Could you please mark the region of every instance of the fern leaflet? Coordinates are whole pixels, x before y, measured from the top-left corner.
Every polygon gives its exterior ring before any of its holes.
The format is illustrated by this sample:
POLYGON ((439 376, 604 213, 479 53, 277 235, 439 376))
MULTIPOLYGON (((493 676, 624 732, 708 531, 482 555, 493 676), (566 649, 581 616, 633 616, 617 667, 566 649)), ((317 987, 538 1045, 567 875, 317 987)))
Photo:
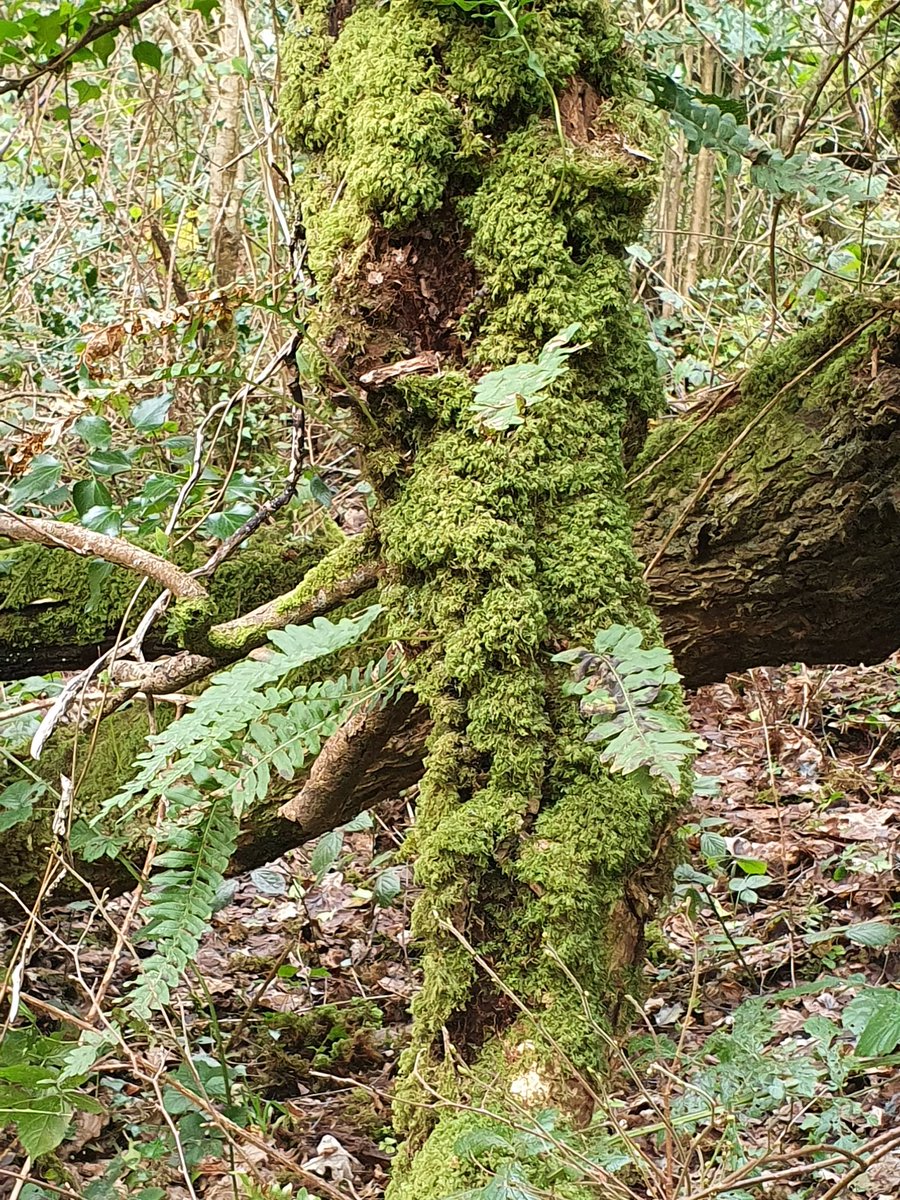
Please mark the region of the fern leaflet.
POLYGON ((137 814, 152 810, 158 847, 145 913, 148 923, 143 935, 156 946, 153 954, 144 964, 129 1001, 131 1010, 142 1017, 167 1003, 186 966, 195 956, 236 844, 242 816, 249 806, 267 797, 274 775, 289 782, 315 758, 325 740, 359 707, 385 702, 400 683, 399 672, 384 659, 334 679, 292 685, 291 676, 301 666, 354 644, 378 616, 381 608, 377 606, 335 623, 319 617, 310 625, 272 632, 269 637, 275 648, 260 658, 245 660, 214 677, 209 687, 192 701, 188 712, 165 730, 149 738, 147 750, 138 757, 136 776, 105 803, 90 827, 81 824, 73 831, 72 844, 87 860, 118 853, 137 814), (103 832, 100 823, 111 816, 117 820, 111 831, 103 832))
POLYGON ((680 679, 668 651, 664 647, 642 648, 642 631, 636 627, 615 624, 597 634, 592 652, 579 647, 555 655, 553 661, 568 663, 575 668, 575 679, 565 688, 569 693, 581 697, 580 712, 592 725, 586 740, 599 746, 600 758, 614 771, 627 775, 644 768, 653 776, 665 779, 676 793, 681 788, 681 766, 696 752, 697 740, 668 708, 680 679))

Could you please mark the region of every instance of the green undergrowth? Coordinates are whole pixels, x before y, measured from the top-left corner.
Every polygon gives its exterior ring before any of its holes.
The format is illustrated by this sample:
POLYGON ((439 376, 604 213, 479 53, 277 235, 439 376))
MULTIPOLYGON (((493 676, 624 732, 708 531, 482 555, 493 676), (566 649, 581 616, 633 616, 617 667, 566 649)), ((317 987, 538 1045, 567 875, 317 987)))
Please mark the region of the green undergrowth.
POLYGON ((262 1014, 249 1033, 254 1042, 254 1060, 258 1077, 266 1083, 267 1088, 284 1089, 286 1094, 295 1094, 297 1078, 308 1079, 311 1086, 316 1087, 315 1077, 310 1077, 310 1071, 328 1072, 338 1069, 350 1072, 380 1057, 380 1051, 375 1044, 382 1028, 383 1014, 375 1003, 355 997, 345 1005, 323 1004, 302 1013, 280 1012, 262 1014))
MULTIPOLYGON (((113 714, 103 722, 102 736, 92 737, 90 729, 77 733, 68 727, 58 731, 37 762, 29 758, 27 745, 15 754, 5 749, 0 757, 0 793, 17 781, 38 779, 46 782, 47 790, 34 806, 34 820, 12 826, 3 833, 3 880, 21 895, 30 894, 32 885, 43 871, 52 840, 51 823, 59 798, 60 777, 64 775, 75 783, 76 815, 88 818, 130 778, 134 771, 134 761, 143 750, 150 728, 146 710, 131 707, 113 714)), ((155 714, 156 728, 166 728, 175 711, 169 705, 158 705, 155 714)), ((137 828, 134 832, 134 853, 139 856, 138 848, 146 838, 146 831, 137 828)))
POLYGON ((561 151, 544 88, 515 43, 491 40, 489 27, 445 6, 401 0, 389 8, 363 3, 344 21, 336 42, 328 40, 320 4, 304 8, 287 57, 286 128, 306 159, 299 191, 319 295, 318 332, 342 347, 341 369, 418 352, 416 329, 390 318, 397 297, 360 268, 385 230, 423 256, 450 229, 467 258, 445 263, 464 291, 472 267, 476 274, 454 332, 466 355, 451 357, 446 374, 407 378, 378 390, 360 434, 379 499, 376 527, 389 573, 382 591, 390 633, 405 645, 415 686, 434 719, 413 844, 422 896, 413 919, 425 966, 397 1109, 410 1140, 391 1188, 392 1200, 428 1200, 467 1182, 449 1165, 462 1117, 433 1118, 425 1099, 470 1100, 502 1115, 514 1095, 541 1105, 550 1090, 564 1109, 579 1108, 573 1074, 603 1066, 598 1026, 616 1024, 622 993, 638 985, 642 919, 668 881, 655 844, 680 802, 667 785, 609 773, 585 739, 586 727, 550 658, 555 648, 589 643, 596 631, 617 622, 639 627, 649 646, 659 639, 631 542, 631 516, 624 497, 623 430, 657 412, 662 396, 643 324, 631 304, 621 248, 636 238, 655 182, 646 162, 622 150, 622 133, 652 149, 656 130, 638 117, 619 34, 604 5, 582 0, 536 6, 533 41, 556 91, 575 73, 598 93, 599 111, 589 137, 561 151), (490 434, 471 417, 472 371, 536 359, 543 344, 572 324, 585 347, 513 432, 490 434), (448 1041, 468 1066, 459 1074, 448 1041))

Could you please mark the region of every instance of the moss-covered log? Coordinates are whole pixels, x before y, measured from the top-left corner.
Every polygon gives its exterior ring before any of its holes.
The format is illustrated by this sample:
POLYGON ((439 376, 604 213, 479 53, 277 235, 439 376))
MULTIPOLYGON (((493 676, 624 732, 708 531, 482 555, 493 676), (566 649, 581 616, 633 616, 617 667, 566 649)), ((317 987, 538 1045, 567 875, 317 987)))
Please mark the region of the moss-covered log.
POLYGON ((823 320, 765 353, 722 410, 710 418, 666 422, 652 435, 631 474, 636 482, 630 493, 637 519, 636 538, 645 562, 654 563, 648 576, 655 607, 678 665, 692 686, 707 683, 752 666, 797 661, 816 663, 880 661, 900 646, 900 333, 895 303, 859 298, 837 305, 823 320), (675 534, 657 562, 653 561, 675 527, 675 534))
MULTIPOLYGON (((7 680, 84 667, 95 661, 99 650, 112 646, 120 635, 133 630, 149 601, 133 603, 141 579, 132 571, 79 557, 69 551, 32 544, 9 544, 0 551, 0 679, 7 680)), ((233 558, 221 564, 208 586, 218 621, 228 621, 292 589, 327 549, 341 539, 339 534, 325 530, 302 540, 276 529, 258 535, 233 558)), ((152 631, 143 647, 147 658, 178 648, 177 634, 164 627, 152 631)), ((197 565, 182 558, 180 565, 186 568, 197 565)))
MULTIPOLYGON (((698 686, 752 666, 790 662, 879 662, 900 645, 900 528, 896 482, 900 475, 900 337, 890 310, 868 326, 880 302, 856 299, 840 306, 822 321, 768 352, 714 415, 664 420, 648 439, 638 462, 632 466, 628 495, 637 521, 635 536, 640 558, 651 563, 681 513, 688 513, 649 577, 653 604, 687 686, 698 686), (707 491, 697 497, 697 489, 716 462, 728 454, 707 491), (762 418, 733 450, 728 449, 762 413, 762 418), (764 412, 795 375, 801 376, 764 412)), ((128 571, 105 571, 101 587, 92 587, 91 564, 62 550, 19 546, 0 553, 0 678, 15 678, 87 665, 113 641, 137 582, 128 571)), ((299 542, 267 536, 221 568, 211 587, 221 620, 247 631, 250 622, 233 620, 296 584, 330 539, 299 542)), ((164 630, 147 640, 147 656, 174 648, 175 639, 164 630)))

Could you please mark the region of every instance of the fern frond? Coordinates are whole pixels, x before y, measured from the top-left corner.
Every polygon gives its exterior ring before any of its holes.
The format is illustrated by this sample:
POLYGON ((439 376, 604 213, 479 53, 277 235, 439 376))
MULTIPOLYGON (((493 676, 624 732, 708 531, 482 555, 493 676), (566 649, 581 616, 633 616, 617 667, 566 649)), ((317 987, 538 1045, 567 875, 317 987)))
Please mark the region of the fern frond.
MULTIPOLYGON (((116 809, 122 822, 131 822, 140 810, 153 810, 160 797, 167 797, 185 773, 186 764, 190 769, 219 765, 229 745, 243 742, 247 731, 275 711, 295 705, 292 715, 299 738, 309 733, 308 745, 317 749, 328 720, 339 715, 347 692, 347 679, 292 688, 277 685, 292 672, 314 660, 354 645, 379 615, 382 607, 375 605, 354 616, 335 623, 321 617, 304 626, 292 626, 268 634, 276 649, 264 659, 247 659, 214 676, 209 687, 191 702, 187 712, 163 731, 148 738, 148 749, 136 758, 137 774, 115 795, 106 800, 91 824, 96 829, 116 809)), ((95 840, 96 849, 103 853, 101 839, 95 840)))
POLYGON ((161 733, 148 738, 148 749, 137 758, 137 775, 104 805, 91 826, 74 830, 82 856, 88 859, 119 852, 125 839, 116 832, 100 832, 98 823, 114 814, 120 828, 129 829, 138 813, 149 810, 159 814, 152 824, 159 851, 152 867, 145 936, 157 945, 154 955, 144 963, 130 1002, 134 1014, 144 1015, 166 1004, 207 928, 217 894, 236 845, 241 817, 250 805, 267 797, 274 773, 288 782, 310 765, 326 739, 359 707, 386 702, 400 682, 400 670, 383 659, 334 679, 298 685, 285 683, 298 667, 355 643, 382 610, 374 606, 356 617, 333 623, 321 617, 308 626, 289 628, 269 635, 275 648, 263 659, 246 660, 215 676, 209 688, 192 701, 188 712, 161 733))
POLYGON ((579 647, 555 655, 553 661, 568 663, 575 668, 575 679, 566 690, 581 697, 580 712, 592 725, 585 740, 598 745, 600 758, 614 771, 627 775, 645 767, 650 775, 665 779, 676 793, 681 787, 681 767, 697 750, 697 740, 666 707, 680 679, 668 651, 664 647, 642 648, 642 631, 636 627, 616 624, 596 634, 593 653, 579 647))
POLYGON ((153 955, 143 962, 140 974, 129 997, 128 1007, 135 1015, 146 1018, 154 1011, 165 1007, 188 964, 195 959, 201 938, 208 928, 216 895, 224 880, 225 871, 236 848, 239 827, 227 795, 210 798, 197 812, 180 813, 181 823, 169 822, 159 834, 167 847, 153 861, 153 881, 145 911, 148 921, 142 935, 144 939, 155 943, 157 948, 153 955))
POLYGON ((586 346, 569 344, 580 326, 572 323, 544 345, 536 361, 516 363, 485 374, 476 385, 472 410, 477 422, 485 428, 496 431, 504 431, 523 423, 525 409, 540 400, 545 389, 568 370, 568 357, 586 346))

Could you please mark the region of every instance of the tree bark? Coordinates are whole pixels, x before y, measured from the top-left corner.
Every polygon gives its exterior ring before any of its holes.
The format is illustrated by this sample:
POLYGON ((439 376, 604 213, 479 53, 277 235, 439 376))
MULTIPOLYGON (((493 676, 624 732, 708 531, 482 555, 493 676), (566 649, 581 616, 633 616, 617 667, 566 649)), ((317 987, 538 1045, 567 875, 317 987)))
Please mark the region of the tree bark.
POLYGON ((900 646, 900 345, 893 311, 881 309, 877 300, 855 300, 836 307, 824 320, 765 355, 718 414, 670 423, 652 437, 634 471, 631 498, 637 515, 636 538, 645 562, 652 562, 682 513, 675 535, 648 575, 654 603, 676 662, 691 687, 758 665, 879 662, 900 646), (691 503, 703 481, 727 452, 707 491, 691 503))

